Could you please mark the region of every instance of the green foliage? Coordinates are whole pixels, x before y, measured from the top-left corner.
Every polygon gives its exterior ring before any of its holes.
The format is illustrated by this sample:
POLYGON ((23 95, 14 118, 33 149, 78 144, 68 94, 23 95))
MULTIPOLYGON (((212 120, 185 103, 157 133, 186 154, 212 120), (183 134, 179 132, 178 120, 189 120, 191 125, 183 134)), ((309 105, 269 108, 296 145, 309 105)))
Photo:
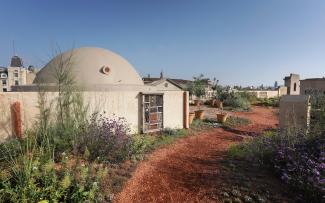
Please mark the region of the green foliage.
POLYGON ((230 93, 228 94, 224 101, 224 105, 232 108, 239 111, 249 111, 251 107, 251 105, 248 99, 247 98, 242 96, 241 93, 230 93))
POLYGON ((172 129, 166 128, 161 132, 152 135, 148 134, 142 135, 136 135, 132 137, 132 143, 130 147, 130 152, 133 159, 140 160, 144 158, 145 154, 157 148, 174 142, 178 139, 182 137, 188 136, 190 133, 185 129, 172 129))
POLYGON ((228 117, 226 121, 223 125, 226 127, 230 128, 234 128, 247 125, 251 123, 249 119, 243 118, 241 117, 232 116, 228 117))
POLYGON ((269 168, 286 183, 299 190, 304 194, 304 198, 309 202, 320 202, 320 201, 324 195, 323 186, 324 185, 323 181, 325 177, 324 169, 325 163, 325 137, 323 132, 311 132, 308 134, 269 131, 260 136, 256 137, 251 140, 241 144, 230 147, 228 154, 231 158, 245 159, 250 163, 256 163, 261 166, 269 168))
POLYGON ((116 117, 108 118, 101 114, 93 114, 88 122, 82 128, 82 132, 79 133, 78 138, 75 145, 76 145, 75 152, 82 154, 87 150, 89 150, 89 154, 88 159, 92 161, 95 160, 106 161, 112 163, 120 163, 128 159, 130 154, 129 149, 132 139, 130 133, 129 125, 124 118, 114 118, 116 117))
MULTIPOLYGON (((74 202, 95 201, 104 201, 103 196, 99 194, 99 184, 104 177, 107 169, 98 165, 83 163, 77 159, 71 159, 67 154, 63 153, 59 162, 55 162, 54 157, 50 158, 44 149, 40 148, 32 138, 25 138, 24 142, 18 145, 19 150, 12 157, 7 151, 3 151, 7 156, 5 161, 1 162, 0 171, 0 202, 37 202, 43 200, 47 200, 53 202, 74 202)), ((13 146, 7 143, 2 145, 2 149, 8 149, 13 146)))
POLYGON ((325 96, 323 95, 318 94, 314 94, 312 95, 311 96, 311 107, 310 118, 311 118, 310 122, 310 126, 313 131, 324 131, 325 129, 325 96))
POLYGON ((131 138, 133 139, 132 143, 130 147, 130 150, 132 154, 132 158, 138 160, 142 160, 145 154, 151 149, 152 149, 156 138, 155 136, 143 135, 143 134, 141 135, 135 135, 131 138))
POLYGON ((256 102, 255 104, 268 107, 279 107, 279 99, 278 97, 275 97, 271 98, 259 98, 256 102))
POLYGON ((237 94, 241 97, 247 100, 252 104, 256 103, 258 100, 258 99, 255 94, 245 91, 243 91, 235 93, 237 94))
POLYGON ((193 121, 190 127, 190 128, 195 131, 199 131, 211 128, 212 126, 213 128, 213 123, 215 123, 214 121, 207 119, 204 120, 197 119, 193 120, 193 121))
POLYGON ((202 74, 197 77, 193 77, 194 79, 194 81, 193 82, 189 84, 187 88, 190 94, 190 95, 194 95, 199 98, 205 95, 205 89, 207 85, 207 79, 205 79, 203 74, 202 74))

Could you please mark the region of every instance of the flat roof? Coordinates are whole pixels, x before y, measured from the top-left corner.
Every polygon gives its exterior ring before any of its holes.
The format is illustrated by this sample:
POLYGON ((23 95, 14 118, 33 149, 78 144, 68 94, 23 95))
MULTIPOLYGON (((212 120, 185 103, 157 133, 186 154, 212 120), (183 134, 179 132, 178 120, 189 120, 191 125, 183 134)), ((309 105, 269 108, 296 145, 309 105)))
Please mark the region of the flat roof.
POLYGON ((314 80, 321 81, 325 81, 325 78, 307 78, 309 79, 299 80, 302 81, 307 81, 314 80))

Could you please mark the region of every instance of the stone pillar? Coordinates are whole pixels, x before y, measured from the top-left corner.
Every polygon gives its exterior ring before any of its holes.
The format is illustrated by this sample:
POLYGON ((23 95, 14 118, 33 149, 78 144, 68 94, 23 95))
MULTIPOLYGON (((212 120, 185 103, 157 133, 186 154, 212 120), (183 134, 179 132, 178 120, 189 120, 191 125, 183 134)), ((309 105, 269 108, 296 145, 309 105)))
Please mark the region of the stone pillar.
POLYGON ((183 123, 183 127, 187 129, 189 128, 189 93, 188 91, 184 91, 183 98, 183 120, 184 118, 183 123))
POLYGON ((308 130, 310 118, 310 111, 311 105, 310 100, 310 96, 306 95, 284 95, 280 100, 279 122, 279 125, 280 129, 289 130, 293 130, 304 131, 308 130))

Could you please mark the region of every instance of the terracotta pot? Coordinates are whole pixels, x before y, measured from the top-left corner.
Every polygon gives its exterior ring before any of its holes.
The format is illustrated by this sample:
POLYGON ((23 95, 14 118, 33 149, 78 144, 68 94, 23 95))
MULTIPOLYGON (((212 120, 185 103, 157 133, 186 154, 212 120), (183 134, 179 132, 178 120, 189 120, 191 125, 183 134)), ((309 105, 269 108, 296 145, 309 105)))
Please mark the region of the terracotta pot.
POLYGON ((195 112, 195 119, 198 119, 203 120, 204 114, 204 110, 198 110, 196 111, 195 112))
POLYGON ((190 125, 193 121, 195 116, 195 113, 191 113, 193 112, 189 113, 189 123, 190 125))
POLYGON ((223 113, 218 113, 217 116, 217 120, 219 123, 223 123, 226 122, 228 115, 223 113))
POLYGON ((200 100, 194 100, 194 105, 196 106, 200 106, 200 102, 201 104, 200 100))

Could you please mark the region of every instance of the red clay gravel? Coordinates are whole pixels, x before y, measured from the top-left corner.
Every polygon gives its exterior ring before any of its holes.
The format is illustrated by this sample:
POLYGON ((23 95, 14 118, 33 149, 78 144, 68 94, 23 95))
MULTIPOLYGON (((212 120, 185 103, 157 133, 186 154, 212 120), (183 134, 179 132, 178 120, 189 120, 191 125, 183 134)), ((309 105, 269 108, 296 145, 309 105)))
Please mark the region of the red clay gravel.
MULTIPOLYGON (((195 136, 192 136, 181 139, 175 143, 164 148, 158 149, 148 156, 148 159, 139 164, 131 179, 125 185, 121 193, 116 196, 114 202, 130 203, 131 202, 219 202, 208 195, 211 190, 219 188, 222 184, 220 160, 226 158, 226 151, 230 145, 242 141, 243 138, 235 132, 226 131, 220 128, 216 128, 195 136)), ((249 118, 253 123, 237 130, 240 132, 260 132, 264 129, 276 127, 277 119, 275 110, 259 107, 254 107, 252 112, 240 113, 232 113, 238 116, 249 118)))

